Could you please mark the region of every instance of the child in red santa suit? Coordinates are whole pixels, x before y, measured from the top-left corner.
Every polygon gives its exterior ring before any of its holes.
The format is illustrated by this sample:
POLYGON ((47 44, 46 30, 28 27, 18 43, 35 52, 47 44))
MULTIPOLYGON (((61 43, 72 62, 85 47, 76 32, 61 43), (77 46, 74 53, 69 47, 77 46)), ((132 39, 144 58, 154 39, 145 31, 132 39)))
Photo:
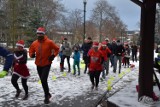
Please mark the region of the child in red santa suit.
POLYGON ((18 82, 17 82, 20 77, 21 77, 22 86, 23 86, 25 92, 25 96, 24 94, 23 100, 26 100, 28 97, 28 89, 27 80, 29 77, 30 76, 29 71, 26 65, 27 61, 27 50, 24 49, 24 42, 23 40, 19 40, 16 44, 17 47, 15 51, 14 52, 14 56, 13 67, 14 69, 11 80, 12 85, 14 86, 16 90, 16 94, 15 97, 18 98, 21 92, 21 89, 19 87, 18 82))

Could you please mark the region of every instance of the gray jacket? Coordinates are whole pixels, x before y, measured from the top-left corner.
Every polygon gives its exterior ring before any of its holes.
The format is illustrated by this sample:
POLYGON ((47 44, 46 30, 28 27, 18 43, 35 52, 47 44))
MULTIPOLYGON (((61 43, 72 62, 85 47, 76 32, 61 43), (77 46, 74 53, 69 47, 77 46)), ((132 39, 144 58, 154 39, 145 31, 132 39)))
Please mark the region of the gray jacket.
POLYGON ((69 42, 63 42, 63 43, 60 50, 62 51, 62 55, 71 56, 72 52, 71 45, 69 42))

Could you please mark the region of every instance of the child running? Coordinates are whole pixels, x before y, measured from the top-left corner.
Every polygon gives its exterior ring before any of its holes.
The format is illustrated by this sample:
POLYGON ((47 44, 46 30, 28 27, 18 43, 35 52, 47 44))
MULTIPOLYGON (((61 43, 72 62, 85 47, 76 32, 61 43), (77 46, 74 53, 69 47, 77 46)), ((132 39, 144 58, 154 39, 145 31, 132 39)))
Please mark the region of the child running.
POLYGON ((27 61, 27 52, 24 48, 24 42, 23 40, 19 40, 16 44, 17 48, 15 52, 14 50, 14 59, 13 66, 14 70, 12 75, 11 82, 15 88, 16 89, 16 93, 15 97, 18 98, 21 92, 21 89, 19 87, 18 82, 17 82, 20 77, 21 77, 21 79, 22 85, 25 91, 25 94, 23 98, 21 99, 26 100, 28 97, 28 91, 27 80, 29 76, 30 76, 29 71, 26 65, 27 61))
POLYGON ((80 53, 78 47, 74 47, 74 51, 73 58, 74 59, 73 66, 74 73, 72 74, 75 75, 76 73, 76 65, 78 70, 78 75, 80 75, 80 65, 79 67, 80 63, 80 53))

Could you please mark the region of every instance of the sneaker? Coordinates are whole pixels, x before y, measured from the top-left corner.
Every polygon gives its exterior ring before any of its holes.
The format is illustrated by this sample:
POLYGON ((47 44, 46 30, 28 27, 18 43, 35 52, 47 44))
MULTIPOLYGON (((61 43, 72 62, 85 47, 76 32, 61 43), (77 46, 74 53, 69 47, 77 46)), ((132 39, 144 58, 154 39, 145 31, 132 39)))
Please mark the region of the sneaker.
POLYGON ((53 96, 49 93, 47 97, 45 97, 44 102, 45 104, 49 104, 50 102, 50 98, 53 96))
POLYGON ((50 102, 48 97, 44 99, 44 103, 46 104, 49 104, 50 102))
POLYGON ((18 98, 21 92, 21 90, 18 90, 16 93, 15 97, 18 98))
POLYGON ((147 96, 143 96, 139 98, 138 101, 143 104, 148 105, 154 105, 155 103, 153 99, 147 96))
POLYGON ((52 96, 49 92, 48 98, 50 99, 52 96))
POLYGON ((27 100, 28 98, 28 94, 24 94, 26 95, 21 99, 23 100, 27 100))

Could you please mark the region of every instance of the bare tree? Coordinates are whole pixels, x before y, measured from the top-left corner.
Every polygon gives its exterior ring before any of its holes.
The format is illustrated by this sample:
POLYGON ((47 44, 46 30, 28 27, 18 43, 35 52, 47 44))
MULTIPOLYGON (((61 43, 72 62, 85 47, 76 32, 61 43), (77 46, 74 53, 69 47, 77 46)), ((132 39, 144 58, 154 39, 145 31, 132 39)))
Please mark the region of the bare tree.
MULTIPOLYGON (((55 24, 58 19, 59 16, 64 9, 63 5, 57 0, 46 0, 48 1, 40 0, 19 0, 21 1, 15 0, 1 0, 0 3, 0 11, 3 11, 5 17, 3 22, 6 22, 5 29, 8 30, 5 35, 6 35, 9 41, 13 41, 13 46, 14 48, 15 41, 22 38, 26 40, 29 39, 34 39, 33 36, 34 35, 37 28, 37 27, 41 26, 45 26, 47 29, 49 34, 53 27, 54 29, 55 24), (25 36, 26 35, 28 36, 25 36)), ((0 19, 2 18, 0 12, 0 19)), ((1 24, 0 27, 1 29, 1 24)), ((4 29, 3 30, 4 32, 4 29)))
POLYGON ((95 23, 93 23, 93 22, 89 20, 89 21, 86 22, 86 26, 87 34, 85 34, 89 37, 92 37, 94 39, 92 40, 97 40, 98 38, 97 37, 98 31, 97 31, 95 23))
POLYGON ((116 32, 117 34, 119 31, 119 35, 120 33, 123 28, 124 31, 125 27, 125 26, 117 15, 117 12, 116 12, 114 7, 109 5, 107 1, 105 0, 98 0, 95 4, 95 9, 94 7, 93 12, 91 18, 91 19, 96 25, 97 29, 99 32, 99 41, 102 41, 102 35, 107 34, 109 35, 107 36, 116 37, 117 37, 117 36, 116 32), (110 28, 111 25, 111 30, 110 28), (108 25, 109 23, 109 27, 108 25), (121 30, 119 30, 120 28, 121 30), (113 34, 114 32, 115 34, 113 34), (109 32, 106 32, 107 31, 109 32))
POLYGON ((69 25, 68 27, 70 27, 71 31, 73 34, 72 43, 76 42, 80 42, 78 41, 82 40, 81 36, 82 38, 81 31, 80 31, 82 27, 82 11, 78 9, 71 11, 69 14, 68 20, 69 22, 68 21, 69 25))

